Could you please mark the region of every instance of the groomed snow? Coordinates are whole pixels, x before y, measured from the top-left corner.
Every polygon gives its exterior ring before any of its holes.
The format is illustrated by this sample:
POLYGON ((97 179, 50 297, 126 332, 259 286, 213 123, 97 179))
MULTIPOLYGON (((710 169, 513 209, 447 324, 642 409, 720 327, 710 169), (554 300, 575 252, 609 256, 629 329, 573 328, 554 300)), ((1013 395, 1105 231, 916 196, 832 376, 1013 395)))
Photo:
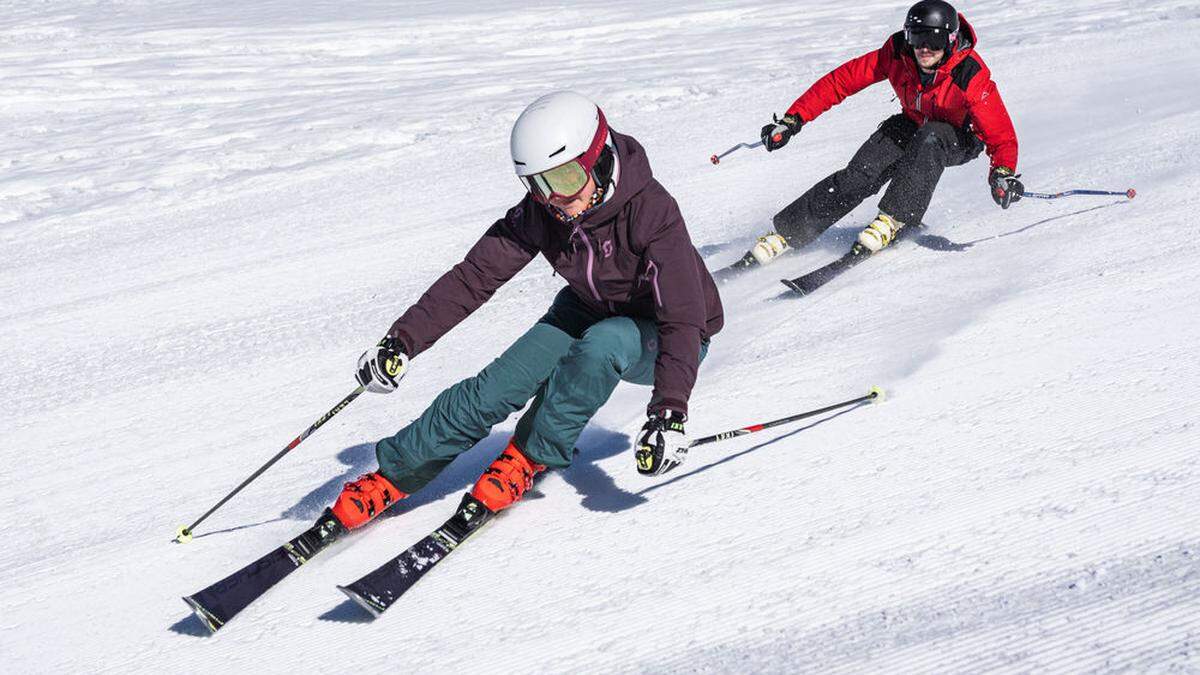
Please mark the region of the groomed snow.
POLYGON ((680 472, 652 481, 637 475, 629 449, 649 390, 623 385, 584 435, 577 465, 546 476, 528 501, 503 516, 372 625, 333 588, 368 572, 445 519, 512 430, 512 419, 396 512, 307 565, 210 639, 180 600, 298 533, 358 474, 374 467, 373 442, 415 417, 439 390, 479 369, 539 317, 561 282, 540 259, 414 365, 398 394, 362 397, 206 523, 190 546, 169 543, 177 526, 190 521, 353 388, 353 362, 521 193, 507 161, 508 128, 527 102, 553 88, 575 88, 599 101, 615 128, 639 138, 713 268, 736 258, 787 201, 845 162, 879 121, 899 108, 881 84, 825 115, 778 154, 742 150, 713 168, 707 157, 745 140, 832 66, 878 45, 901 21, 908 2, 565 2, 560 4, 437 2, 64 0, 0 3, 0 507, 0 662, 5 672, 484 672, 1200 671, 1200 404, 1200 270, 1191 259, 1200 200, 1200 13, 1194 2, 981 0, 962 4, 1016 123, 1028 189, 1138 188, 1138 199, 1079 198, 995 208, 985 191, 985 160, 946 173, 920 239, 859 267, 807 299, 778 301, 779 282, 835 258, 874 213, 871 200, 804 252, 722 289, 729 327, 716 338, 693 398, 689 431, 699 436, 860 395, 876 383, 892 390, 887 403, 698 450, 680 472))

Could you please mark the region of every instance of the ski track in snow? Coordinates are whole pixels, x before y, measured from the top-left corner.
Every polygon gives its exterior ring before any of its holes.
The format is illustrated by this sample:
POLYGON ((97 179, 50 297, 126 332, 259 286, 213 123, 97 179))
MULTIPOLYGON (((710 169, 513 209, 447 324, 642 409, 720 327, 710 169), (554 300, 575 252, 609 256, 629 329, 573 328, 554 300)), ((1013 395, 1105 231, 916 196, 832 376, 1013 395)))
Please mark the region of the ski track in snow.
POLYGON ((521 672, 1200 672, 1200 461, 1194 388, 1200 374, 1200 270, 1182 258, 1200 189, 1193 152, 1200 143, 1200 12, 1191 2, 986 0, 963 5, 1020 133, 1023 177, 1030 190, 1137 187, 1138 199, 1027 200, 1002 213, 986 196, 984 160, 946 172, 921 234, 801 300, 779 300, 779 282, 835 258, 874 212, 871 199, 807 250, 721 288, 728 320, 700 374, 688 430, 700 436, 889 387, 889 401, 698 450, 678 473, 651 482, 635 474, 628 448, 649 391, 623 385, 581 438, 577 464, 544 477, 522 506, 505 513, 372 625, 333 588, 373 569, 443 521, 511 431, 512 419, 392 514, 309 563, 210 639, 179 600, 295 535, 355 476, 374 467, 372 442, 413 418, 440 389, 475 372, 538 318, 561 283, 539 260, 419 360, 397 395, 361 398, 207 522, 189 547, 167 543, 177 526, 196 516, 348 392, 355 358, 521 194, 508 171, 507 130, 526 102, 552 88, 577 88, 599 101, 616 128, 639 137, 713 267, 732 261, 798 192, 844 163, 874 126, 897 107, 881 84, 831 111, 777 155, 742 150, 713 168, 706 157, 744 140, 830 67, 882 43, 909 4, 870 0, 852 7, 775 2, 533 4, 441 2, 219 2, 62 0, 0 4, 0 129, 0 390, 8 417, 0 436, 0 500, 8 545, 0 553, 0 652, 7 672, 391 670, 521 672))

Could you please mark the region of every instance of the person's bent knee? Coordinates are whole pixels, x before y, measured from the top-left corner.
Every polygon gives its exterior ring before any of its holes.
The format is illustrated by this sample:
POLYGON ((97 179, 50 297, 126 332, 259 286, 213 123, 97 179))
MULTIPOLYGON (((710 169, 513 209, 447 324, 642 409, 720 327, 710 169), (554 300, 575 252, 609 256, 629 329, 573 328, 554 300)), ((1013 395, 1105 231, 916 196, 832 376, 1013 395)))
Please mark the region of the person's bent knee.
POLYGON ((640 350, 640 333, 635 322, 631 319, 624 317, 615 317, 599 322, 586 330, 582 338, 574 344, 568 356, 571 360, 592 362, 598 365, 612 367, 618 374, 623 373, 631 366, 640 350))
POLYGON ((494 415, 505 417, 524 406, 535 391, 539 383, 530 380, 518 365, 496 361, 462 384, 468 398, 480 409, 494 410, 494 415))
POLYGON ((853 161, 835 175, 836 189, 839 193, 854 195, 867 195, 872 194, 879 189, 884 167, 853 161))
POLYGON ((920 147, 932 145, 942 147, 949 147, 957 142, 957 130, 947 122, 933 121, 927 123, 919 128, 914 138, 916 147, 920 147))
POLYGON ((461 390, 462 398, 472 402, 472 407, 489 412, 485 417, 503 419, 525 405, 545 379, 571 340, 569 336, 558 329, 548 326, 536 326, 531 332, 541 330, 553 335, 556 341, 561 340, 562 347, 545 348, 534 341, 523 345, 516 344, 474 376, 457 385, 461 390))

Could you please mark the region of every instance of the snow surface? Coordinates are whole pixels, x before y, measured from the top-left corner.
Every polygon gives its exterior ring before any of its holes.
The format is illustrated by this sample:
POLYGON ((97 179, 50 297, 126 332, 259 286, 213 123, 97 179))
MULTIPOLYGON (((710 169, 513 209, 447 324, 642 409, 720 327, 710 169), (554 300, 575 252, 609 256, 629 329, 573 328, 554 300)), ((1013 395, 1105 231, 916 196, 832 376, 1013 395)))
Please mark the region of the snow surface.
POLYGON ((637 476, 628 447, 649 391, 623 385, 583 436, 577 465, 545 477, 527 503, 507 513, 372 625, 333 588, 369 571, 442 521, 511 431, 512 419, 391 516, 322 554, 210 639, 180 600, 303 530, 348 480, 374 466, 372 443, 414 417, 437 391, 479 369, 538 317, 562 282, 539 260, 415 364, 400 394, 362 397, 206 523, 192 545, 171 545, 170 537, 348 392, 354 360, 521 192, 508 170, 507 130, 526 102, 553 88, 576 88, 599 100, 616 128, 639 137, 713 267, 735 259, 789 199, 846 161, 877 122, 898 108, 881 84, 827 114, 777 155, 744 150, 711 167, 708 156, 745 140, 827 69, 882 42, 909 2, 515 3, 282 0, 58 0, 0 3, 0 393, 6 420, 0 427, 0 656, 5 672, 389 672, 780 671, 1200 671, 1200 404, 1200 270, 1189 257, 1200 203, 1200 12, 1192 0, 985 0, 964 4, 1020 133, 1024 179, 1031 190, 1137 187, 1138 199, 1027 200, 1002 213, 985 194, 983 160, 948 172, 929 212, 926 238, 867 263, 804 300, 777 302, 778 281, 833 259, 873 213, 870 201, 805 252, 723 289, 729 327, 716 339, 693 398, 690 432, 712 433, 889 387, 888 403, 697 450, 681 472, 653 481, 637 476))

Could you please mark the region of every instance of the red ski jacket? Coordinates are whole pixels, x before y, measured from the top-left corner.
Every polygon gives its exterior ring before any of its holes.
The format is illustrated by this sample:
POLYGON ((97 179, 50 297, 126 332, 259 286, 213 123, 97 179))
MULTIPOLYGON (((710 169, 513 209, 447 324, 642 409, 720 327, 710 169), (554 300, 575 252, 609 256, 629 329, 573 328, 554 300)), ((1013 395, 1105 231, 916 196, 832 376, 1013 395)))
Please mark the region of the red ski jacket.
POLYGON ((989 70, 974 49, 977 39, 974 30, 960 13, 960 35, 958 49, 938 68, 930 87, 922 87, 917 65, 901 31, 893 34, 881 48, 846 62, 816 82, 788 108, 787 114, 799 114, 806 124, 848 97, 877 82, 888 79, 902 104, 903 112, 920 126, 931 121, 943 121, 959 127, 968 127, 984 142, 992 167, 1003 166, 1016 171, 1018 148, 1015 130, 989 70))

